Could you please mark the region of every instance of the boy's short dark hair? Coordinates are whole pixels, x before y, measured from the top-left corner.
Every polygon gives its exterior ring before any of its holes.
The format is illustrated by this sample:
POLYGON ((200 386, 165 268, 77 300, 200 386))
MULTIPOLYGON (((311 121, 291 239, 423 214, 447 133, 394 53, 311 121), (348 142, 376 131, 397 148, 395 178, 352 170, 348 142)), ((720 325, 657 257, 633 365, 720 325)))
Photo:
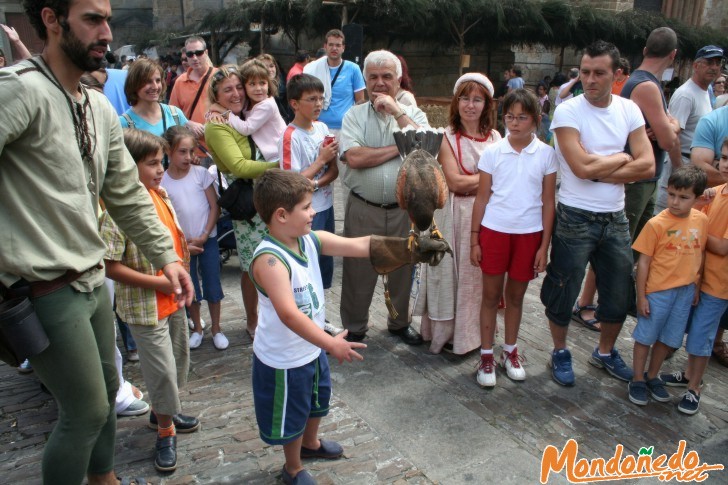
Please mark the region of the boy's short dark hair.
POLYGON ((164 153, 168 147, 167 142, 162 138, 145 131, 133 128, 126 128, 123 130, 124 136, 124 142, 127 149, 136 163, 139 163, 147 157, 151 155, 156 155, 160 149, 164 153))
POLYGON ((522 70, 520 66, 518 65, 513 65, 511 69, 511 70, 516 76, 517 77, 521 77, 522 75, 522 70))
POLYGON ((629 75, 631 70, 631 66, 629 60, 625 58, 620 58, 619 65, 619 67, 622 71, 623 75, 629 75))
POLYGON ((504 98, 503 103, 503 113, 506 114, 514 104, 520 104, 523 111, 532 117, 537 128, 540 127, 541 106, 536 96, 530 91, 526 89, 521 88, 510 91, 504 98))
POLYGON ((692 189, 697 198, 701 196, 705 190, 707 185, 707 175, 702 169, 692 164, 687 164, 674 170, 668 180, 668 187, 672 187, 676 189, 692 189))
POLYGON ((256 180, 253 199, 256 210, 263 221, 268 225, 274 213, 278 208, 282 208, 289 212, 293 211, 296 205, 301 202, 307 193, 313 193, 314 189, 310 181, 300 173, 279 169, 269 169, 256 180))
POLYGON ((324 91, 324 87, 322 81, 318 78, 309 74, 298 74, 291 77, 286 86, 287 98, 289 102, 293 100, 300 100, 304 93, 310 92, 323 93, 324 91))
POLYGON ((616 72, 619 67, 620 59, 620 52, 614 44, 601 40, 597 40, 585 48, 584 54, 592 58, 603 56, 605 55, 610 57, 612 66, 612 72, 616 72))

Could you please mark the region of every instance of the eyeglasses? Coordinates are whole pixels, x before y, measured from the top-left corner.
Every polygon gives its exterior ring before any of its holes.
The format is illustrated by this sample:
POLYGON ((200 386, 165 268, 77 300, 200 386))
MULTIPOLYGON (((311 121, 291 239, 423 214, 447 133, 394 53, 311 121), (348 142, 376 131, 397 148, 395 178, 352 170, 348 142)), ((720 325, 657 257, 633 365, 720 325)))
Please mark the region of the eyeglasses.
POLYGON ((311 97, 306 98, 302 98, 301 101, 303 101, 314 104, 321 103, 325 102, 324 101, 324 97, 311 96, 311 97))
POLYGON ((471 98, 463 96, 462 96, 458 98, 459 102, 467 105, 468 104, 472 103, 474 105, 478 105, 483 104, 485 103, 485 99, 476 97, 477 98, 471 98))
POLYGON ((701 59, 706 65, 713 66, 721 66, 723 62, 723 59, 719 57, 714 57, 716 58, 705 58, 701 59))
POLYGON ((190 51, 186 51, 186 53, 185 53, 187 58, 198 57, 202 56, 205 52, 205 49, 201 49, 203 50, 190 51))
POLYGON ((714 84, 725 84, 725 81, 715 81, 714 84))
POLYGON ((515 116, 510 114, 506 114, 505 116, 504 114, 504 120, 505 118, 506 122, 511 123, 517 120, 519 123, 523 123, 528 121, 530 118, 530 116, 524 115, 515 116))

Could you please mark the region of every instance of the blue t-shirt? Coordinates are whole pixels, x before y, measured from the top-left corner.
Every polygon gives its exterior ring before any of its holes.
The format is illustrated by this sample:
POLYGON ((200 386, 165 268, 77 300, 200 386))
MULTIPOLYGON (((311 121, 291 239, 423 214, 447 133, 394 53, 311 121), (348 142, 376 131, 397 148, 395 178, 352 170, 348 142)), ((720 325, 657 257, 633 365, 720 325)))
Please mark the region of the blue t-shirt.
MULTIPOLYGON (((188 123, 188 120, 183 113, 181 109, 175 107, 175 112, 178 117, 179 123, 175 123, 174 117, 171 111, 171 107, 168 105, 159 103, 162 108, 163 116, 158 123, 152 125, 138 115, 130 108, 124 114, 128 114, 134 124, 134 128, 149 132, 160 137, 164 134, 165 128, 169 128, 177 124, 184 126, 188 123)), ((123 129, 124 128, 128 128, 129 124, 123 115, 119 117, 123 129)))
MULTIPOLYGON (((321 112, 318 120, 324 123, 331 129, 341 129, 343 117, 351 106, 355 104, 354 93, 363 90, 365 86, 364 78, 358 65, 350 61, 345 60, 340 72, 333 85, 331 101, 328 109, 321 112)), ((332 68, 329 65, 331 80, 333 81, 339 66, 332 68)))
POLYGON ((124 86, 127 78, 128 71, 117 69, 112 69, 108 68, 106 71, 107 73, 107 79, 104 88, 104 93, 114 107, 118 115, 120 115, 130 109, 124 90, 124 86))
POLYGON ((710 149, 714 151, 714 160, 720 159, 723 141, 728 135, 728 106, 724 106, 713 111, 703 116, 698 123, 692 140, 691 149, 697 147, 710 149))
POLYGON ((514 89, 519 89, 524 88, 525 84, 524 80, 520 77, 515 77, 517 78, 511 78, 508 82, 507 84, 509 88, 514 89))

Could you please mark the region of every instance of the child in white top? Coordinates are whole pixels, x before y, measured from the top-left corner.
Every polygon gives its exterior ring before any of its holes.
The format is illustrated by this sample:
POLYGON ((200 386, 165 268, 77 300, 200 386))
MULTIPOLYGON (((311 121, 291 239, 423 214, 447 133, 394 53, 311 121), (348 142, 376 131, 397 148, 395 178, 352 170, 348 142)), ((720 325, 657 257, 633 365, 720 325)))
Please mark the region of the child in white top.
POLYGON ((198 348, 202 341, 203 331, 200 315, 200 303, 203 299, 207 301, 211 319, 214 346, 220 350, 227 348, 229 342, 220 329, 220 309, 223 296, 220 277, 219 251, 216 226, 219 213, 212 175, 203 167, 192 164, 197 143, 194 133, 182 126, 175 126, 168 129, 164 136, 169 146, 168 156, 169 166, 162 179, 162 185, 166 190, 176 212, 190 251, 190 272, 195 290, 195 300, 189 308, 190 315, 195 327, 189 341, 190 349, 198 348), (203 277, 200 287, 199 275, 203 277))
POLYGON ((498 304, 503 292, 506 271, 508 276, 505 286, 505 335, 501 363, 511 380, 525 380, 525 371, 521 365, 522 358, 517 351, 517 338, 522 315, 523 300, 529 281, 545 269, 555 213, 555 189, 557 165, 553 149, 542 142, 535 135, 539 125, 541 108, 534 94, 524 89, 515 89, 504 98, 503 111, 508 133, 506 138, 486 148, 479 162, 480 181, 473 209, 471 232, 471 263, 483 270, 483 292, 481 306, 481 360, 476 379, 482 387, 492 387, 496 383, 493 344, 498 304))
MULTIPOLYGON (((317 121, 323 106, 323 83, 317 78, 308 74, 300 74, 292 77, 288 83, 288 100, 295 114, 293 121, 286 129, 280 143, 280 168, 298 172, 311 181, 314 188, 312 207, 316 212, 311 229, 335 232, 335 223, 333 203, 333 182, 338 176, 338 167, 336 163, 339 145, 333 137, 326 140, 330 133, 325 123, 317 121)), ((334 265, 332 256, 322 256, 318 259, 323 281, 324 289, 329 289, 332 284, 334 265)))
MULTIPOLYGON (((277 92, 277 87, 270 80, 267 68, 261 61, 254 59, 248 61, 241 66, 240 75, 244 86, 247 104, 243 111, 244 119, 230 113, 226 113, 227 123, 241 134, 251 136, 263 158, 268 162, 279 161, 279 142, 287 125, 281 116, 274 98, 277 92)), ((212 113, 226 111, 218 105, 213 105, 210 109, 212 113)), ((215 117, 211 115, 211 120, 216 121, 215 117)))

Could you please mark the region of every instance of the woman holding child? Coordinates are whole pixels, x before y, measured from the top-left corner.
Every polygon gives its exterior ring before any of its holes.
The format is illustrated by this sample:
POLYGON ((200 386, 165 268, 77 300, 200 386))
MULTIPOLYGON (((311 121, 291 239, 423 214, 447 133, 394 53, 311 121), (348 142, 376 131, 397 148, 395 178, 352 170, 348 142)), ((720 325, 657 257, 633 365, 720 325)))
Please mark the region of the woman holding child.
MULTIPOLYGON (((237 178, 254 179, 270 168, 278 167, 278 162, 256 161, 248 137, 240 133, 230 125, 210 122, 205 125, 205 141, 218 169, 231 182, 237 178)), ((257 214, 250 225, 247 221, 234 221, 234 229, 238 256, 242 273, 241 280, 241 288, 246 314, 247 330, 252 339, 257 325, 257 291, 248 274, 249 266, 252 260, 253 252, 266 233, 266 228, 257 214)), ((238 117, 242 117, 246 98, 243 79, 236 66, 227 65, 221 67, 211 78, 208 90, 208 100, 210 105, 216 104, 238 117)))
POLYGON ((464 354, 480 346, 480 297, 482 290, 482 276, 480 270, 470 264, 469 257, 470 253, 469 236, 474 198, 478 188, 479 178, 477 166, 481 155, 487 146, 500 140, 501 136, 495 129, 495 117, 496 103, 493 98, 493 85, 485 75, 478 73, 467 73, 459 78, 455 84, 449 112, 449 122, 438 158, 443 170, 450 192, 448 201, 443 209, 436 211, 435 220, 454 251, 454 258, 446 258, 436 267, 422 266, 421 287, 415 304, 414 315, 422 315, 421 332, 424 340, 431 340, 430 351, 437 354, 447 345, 455 354, 464 354))

